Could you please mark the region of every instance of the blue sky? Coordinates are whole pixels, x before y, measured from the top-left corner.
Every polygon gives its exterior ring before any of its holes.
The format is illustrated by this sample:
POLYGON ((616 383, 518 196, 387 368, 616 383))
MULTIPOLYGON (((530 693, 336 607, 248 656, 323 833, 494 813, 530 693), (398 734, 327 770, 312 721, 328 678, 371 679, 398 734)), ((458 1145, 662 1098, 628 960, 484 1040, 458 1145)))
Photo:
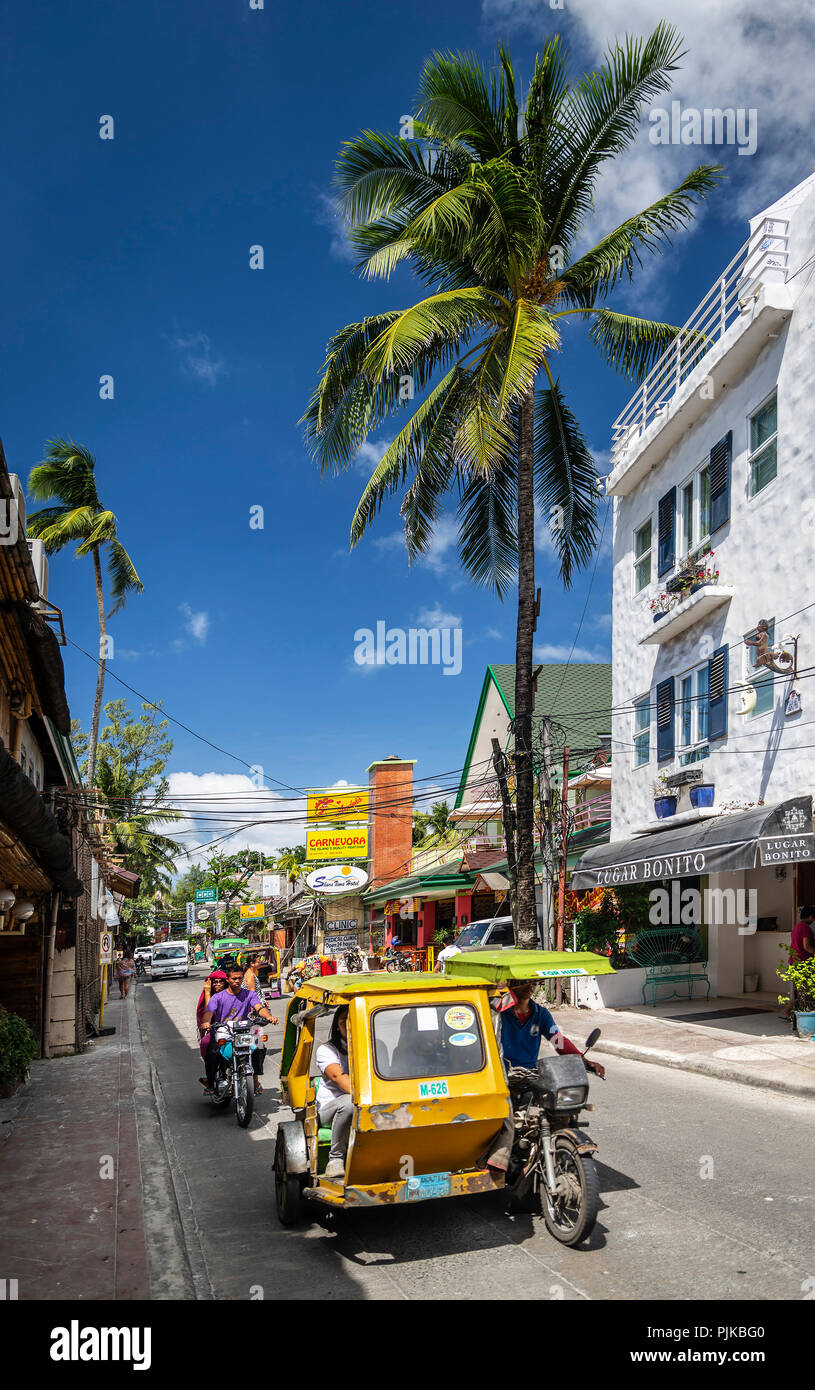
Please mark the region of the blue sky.
MULTIPOLYGON (((618 303, 681 323, 744 239, 747 218, 810 172, 812 97, 804 79, 791 78, 782 104, 768 66, 764 10, 753 0, 713 13, 700 3, 571 3, 566 11, 522 0, 384 6, 361 0, 249 8, 249 0, 42 1, 7 13, 4 28, 4 309, 1 432, 10 469, 26 477, 52 435, 69 435, 95 452, 101 497, 113 511, 146 587, 112 623, 116 651, 110 669, 198 731, 291 788, 364 778, 368 763, 391 752, 417 759, 417 777, 461 767, 486 663, 513 659, 514 608, 472 587, 457 571, 452 522, 442 524, 430 559, 408 568, 394 507, 355 554, 347 551, 348 525, 383 430, 357 468, 341 479, 321 480, 304 447, 298 425, 331 331, 373 309, 409 302, 408 277, 373 285, 357 280, 329 201, 332 165, 340 143, 366 126, 395 132, 411 103, 423 61, 433 48, 471 49, 490 62, 500 36, 510 43, 520 75, 528 79, 537 41, 560 29, 571 41, 575 69, 595 58, 607 33, 646 29, 662 14, 683 24, 692 49, 677 91, 700 106, 740 105, 758 110, 760 138, 756 155, 651 145, 646 136, 597 199, 597 233, 673 184, 694 162, 722 160, 729 176, 696 227, 618 303), (407 628, 433 617, 458 619, 463 630, 462 674, 446 678, 438 667, 388 667, 367 674, 353 662, 354 631, 378 623, 407 628), (265 269, 249 270, 249 247, 264 247, 265 269), (114 140, 98 139, 102 115, 114 116, 114 140), (101 375, 114 377, 114 400, 99 399, 101 375), (264 529, 250 528, 250 508, 264 507, 264 529)), ((612 420, 632 391, 599 363, 576 332, 567 339, 561 379, 603 467, 612 420)), ((569 652, 586 597, 590 571, 563 595, 550 558, 541 551, 541 657, 555 660, 569 652)), ((51 599, 63 608, 68 635, 89 652, 97 643, 90 565, 66 553, 51 564, 51 599)), ((605 543, 576 648, 581 657, 609 658, 610 567, 605 543)), ((172 771, 196 775, 203 789, 241 768, 176 728, 172 771)), ((69 646, 65 656, 71 711, 88 723, 96 671, 91 662, 69 646)), ((785 0, 773 13, 788 22, 772 41, 800 55, 795 9, 785 0)), ((124 693, 111 677, 105 698, 124 693)))

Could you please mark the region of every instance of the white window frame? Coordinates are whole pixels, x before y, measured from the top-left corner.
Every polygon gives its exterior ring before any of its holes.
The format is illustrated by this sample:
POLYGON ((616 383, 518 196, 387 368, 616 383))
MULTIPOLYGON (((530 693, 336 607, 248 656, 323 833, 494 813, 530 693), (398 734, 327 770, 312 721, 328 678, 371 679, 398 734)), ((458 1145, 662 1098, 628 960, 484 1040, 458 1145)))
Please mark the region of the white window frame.
POLYGON ((675 718, 674 735, 675 753, 681 767, 700 760, 709 755, 709 735, 707 727, 708 706, 699 697, 700 674, 704 673, 705 680, 708 680, 709 666, 708 661, 703 661, 679 673, 674 680, 674 710, 675 718), (690 715, 691 719, 690 740, 687 744, 683 742, 683 728, 684 700, 682 694, 682 683, 690 678, 692 683, 690 715))
POLYGON ((646 591, 654 579, 655 542, 654 523, 653 516, 647 516, 642 523, 634 528, 632 545, 633 567, 632 580, 634 596, 637 597, 646 591), (648 549, 638 556, 637 551, 637 536, 646 526, 650 526, 650 543, 648 549), (643 586, 638 586, 637 579, 637 572, 639 567, 647 558, 649 562, 649 579, 643 586))
POLYGON ((760 402, 749 410, 746 423, 747 439, 747 452, 749 487, 749 495, 750 499, 760 496, 767 491, 777 479, 779 462, 778 392, 777 382, 760 402), (776 428, 774 434, 767 439, 754 451, 752 445, 752 422, 755 416, 767 406, 775 396, 776 410, 776 428), (776 475, 759 490, 755 490, 754 461, 774 443, 776 452, 776 475))
POLYGON ((701 536, 701 479, 703 472, 708 471, 708 521, 710 512, 710 487, 709 474, 710 462, 709 457, 704 460, 686 477, 678 487, 676 525, 677 530, 676 563, 675 568, 679 568, 688 557, 697 553, 710 542, 710 530, 701 536), (696 538, 693 544, 689 545, 686 533, 684 499, 686 489, 691 484, 693 491, 692 506, 693 510, 692 525, 696 538))
POLYGON ((651 760, 651 727, 652 723, 651 714, 651 696, 650 692, 633 701, 634 722, 633 731, 633 756, 634 768, 647 766, 651 760), (638 732, 637 725, 637 711, 644 706, 647 711, 649 721, 638 732), (641 760, 638 759, 638 742, 644 740, 648 756, 641 760))

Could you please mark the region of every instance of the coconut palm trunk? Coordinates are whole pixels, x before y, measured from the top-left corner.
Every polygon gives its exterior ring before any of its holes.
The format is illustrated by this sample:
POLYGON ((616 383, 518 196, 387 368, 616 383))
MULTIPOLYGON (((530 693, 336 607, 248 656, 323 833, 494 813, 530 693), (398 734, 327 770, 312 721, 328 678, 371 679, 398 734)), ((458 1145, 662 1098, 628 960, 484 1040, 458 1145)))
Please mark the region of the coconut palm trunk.
POLYGON ((532 723, 533 705, 532 662, 535 625, 535 566, 534 543, 535 504, 534 491, 534 397, 530 390, 520 403, 518 413, 518 460, 517 471, 518 493, 518 607, 517 612, 514 735, 516 799, 517 914, 516 931, 517 945, 523 948, 534 948, 537 943, 534 856, 534 776, 532 754, 532 723))
POLYGON ((93 551, 93 559, 99 629, 99 662, 88 750, 88 787, 93 788, 94 784, 97 746, 106 670, 107 650, 106 617, 101 562, 98 548, 93 551))

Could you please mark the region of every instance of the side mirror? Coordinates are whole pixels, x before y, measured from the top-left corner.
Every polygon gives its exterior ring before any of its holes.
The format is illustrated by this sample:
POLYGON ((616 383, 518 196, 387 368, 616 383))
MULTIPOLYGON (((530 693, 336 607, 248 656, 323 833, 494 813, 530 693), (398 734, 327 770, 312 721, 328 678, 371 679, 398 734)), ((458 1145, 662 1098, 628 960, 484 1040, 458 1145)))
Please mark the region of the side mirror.
POLYGON ((599 1028, 595 1028, 589 1035, 584 1045, 584 1052, 586 1052, 595 1046, 601 1035, 601 1031, 599 1028))

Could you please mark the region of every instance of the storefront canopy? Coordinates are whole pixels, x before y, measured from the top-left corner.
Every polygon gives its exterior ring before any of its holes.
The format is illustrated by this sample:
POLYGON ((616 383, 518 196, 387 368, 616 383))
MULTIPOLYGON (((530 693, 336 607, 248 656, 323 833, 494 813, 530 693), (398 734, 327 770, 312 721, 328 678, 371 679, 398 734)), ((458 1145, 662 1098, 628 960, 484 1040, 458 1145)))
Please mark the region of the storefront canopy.
POLYGON ((725 814, 624 840, 596 846, 583 854, 573 869, 570 886, 574 890, 649 882, 721 872, 732 872, 760 867, 815 859, 811 797, 797 797, 773 806, 758 806, 743 812, 725 814))

